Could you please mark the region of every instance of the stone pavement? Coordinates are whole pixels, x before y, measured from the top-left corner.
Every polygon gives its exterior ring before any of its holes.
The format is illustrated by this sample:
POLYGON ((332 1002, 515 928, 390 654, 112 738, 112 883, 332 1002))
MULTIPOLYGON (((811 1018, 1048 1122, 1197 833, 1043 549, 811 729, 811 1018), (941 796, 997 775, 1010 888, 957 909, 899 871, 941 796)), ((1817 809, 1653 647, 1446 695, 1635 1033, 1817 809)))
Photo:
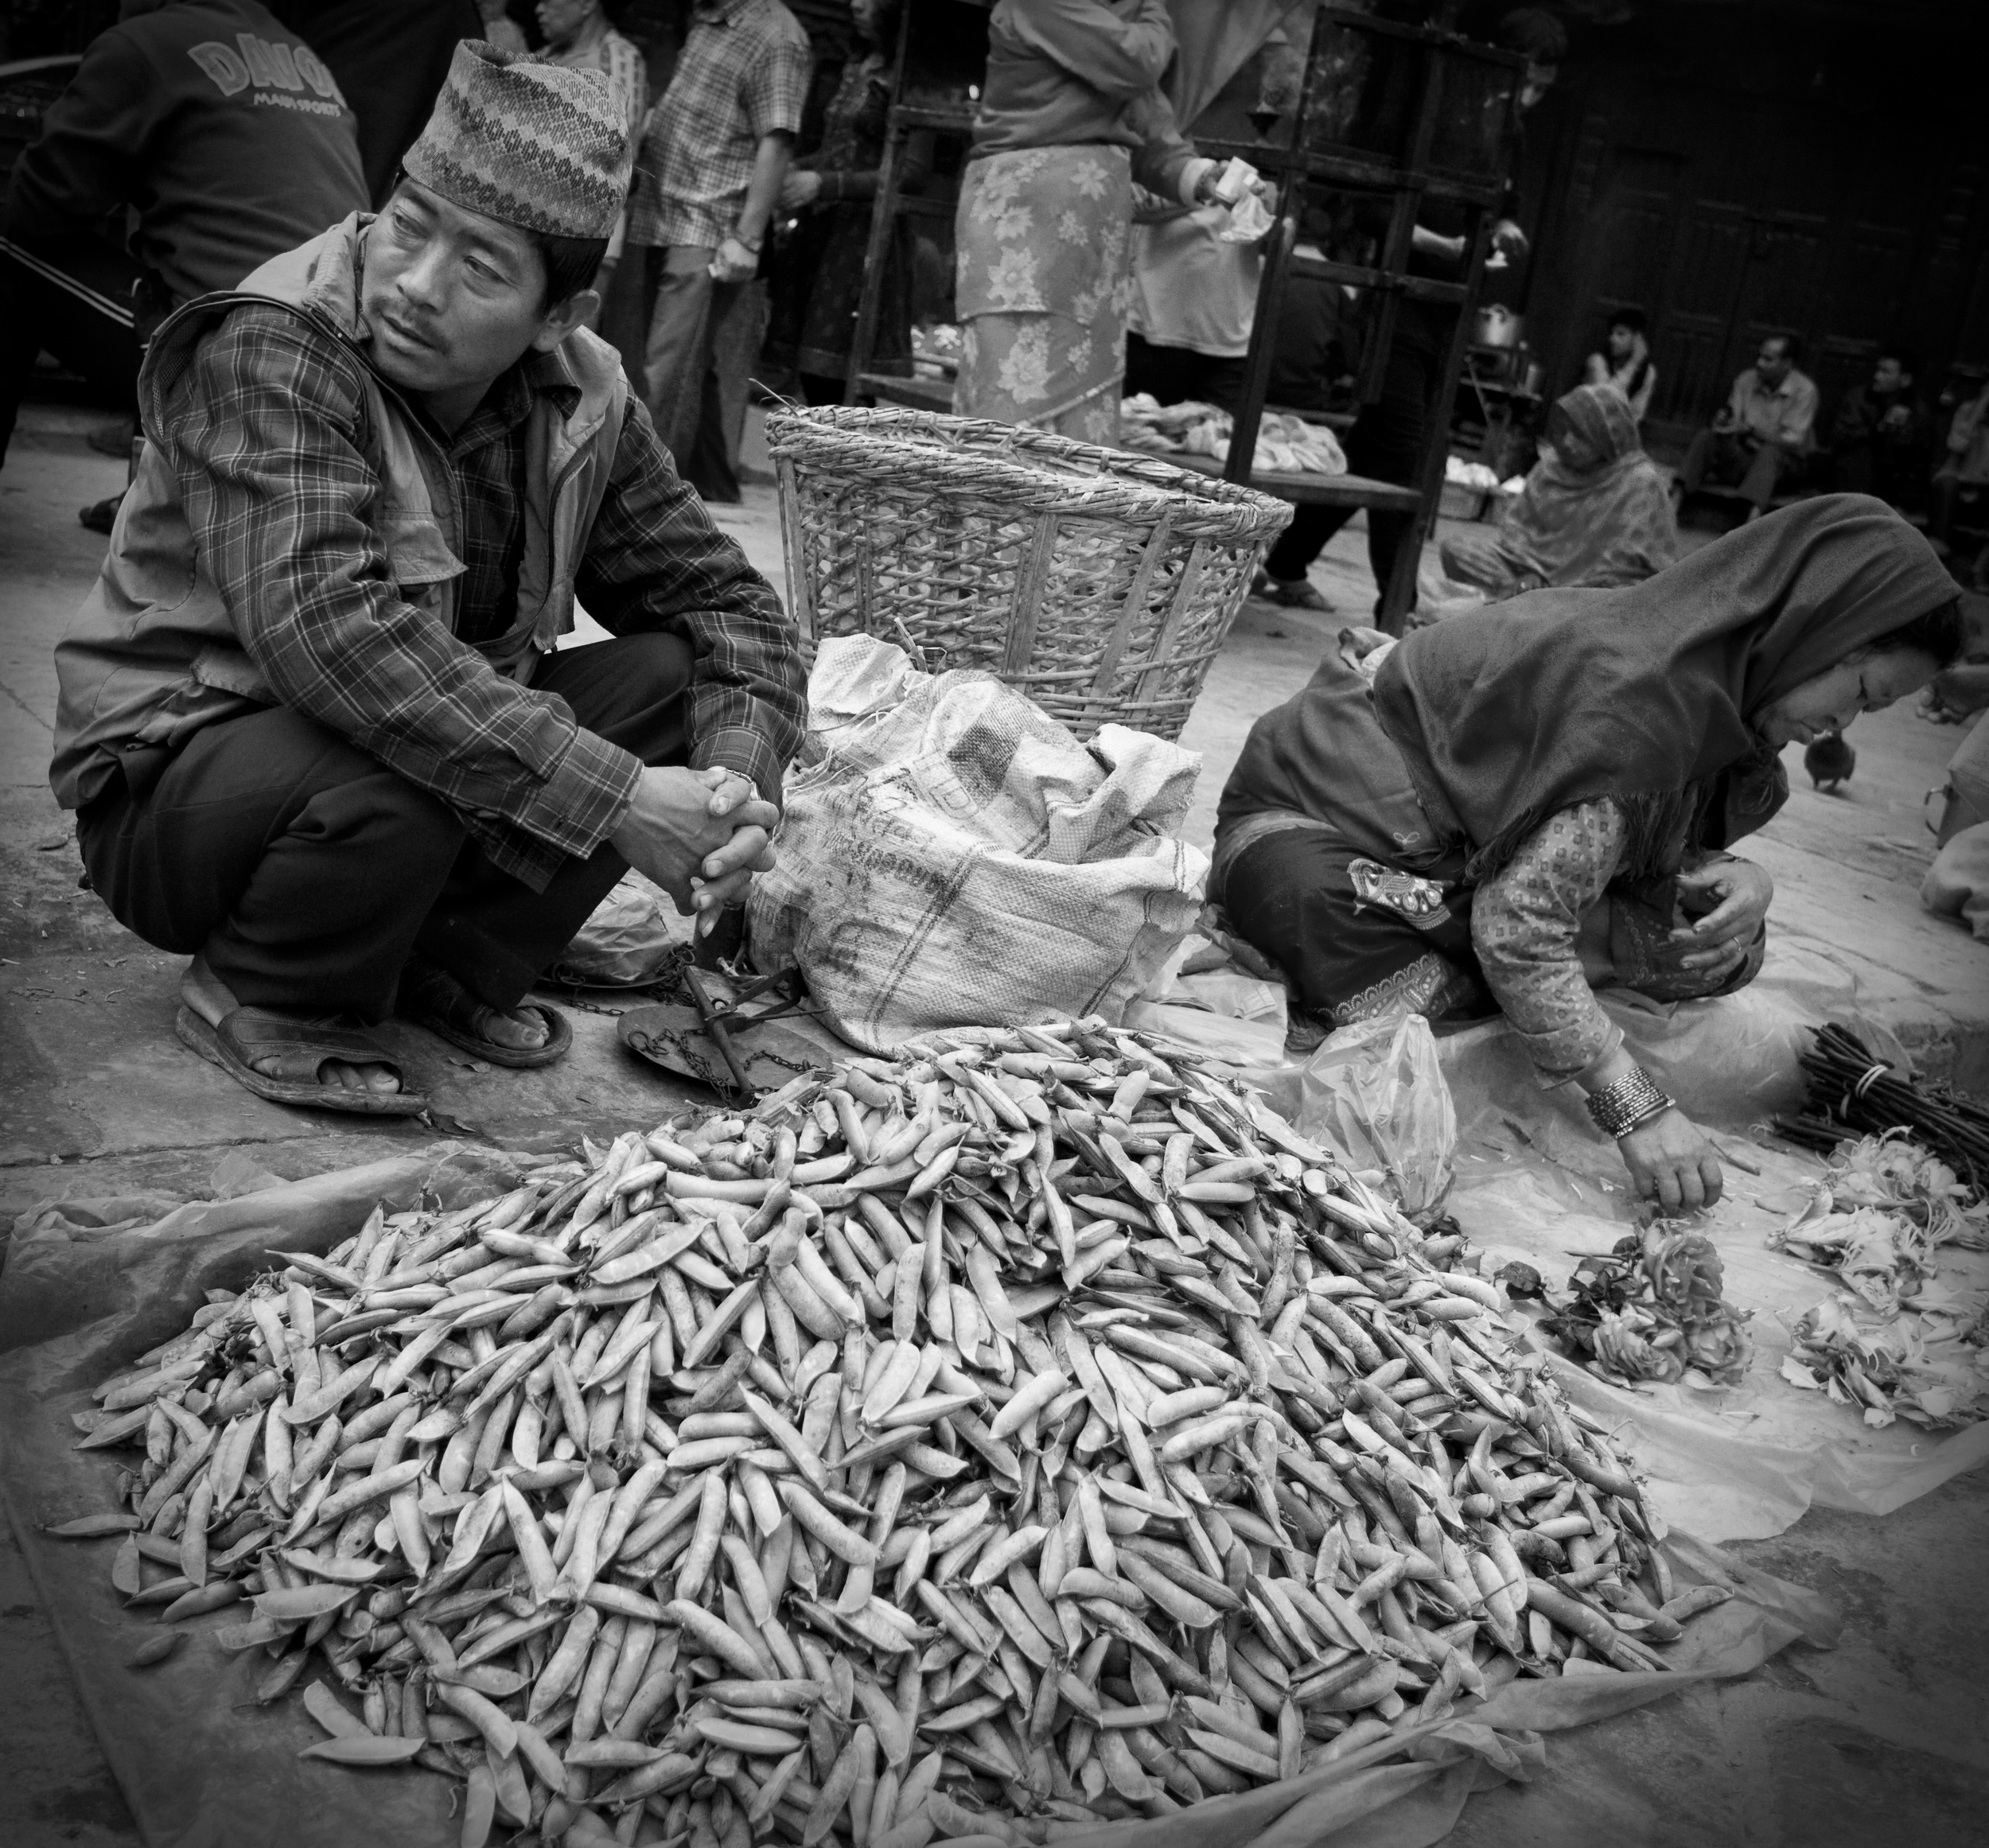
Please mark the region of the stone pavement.
MULTIPOLYGON (((181 1048, 171 1033, 180 963, 131 939, 77 885, 72 835, 45 783, 56 688, 49 651, 102 558, 103 542, 76 523, 76 508, 116 488, 123 468, 88 450, 83 435, 100 414, 29 407, 0 481, 0 1241, 16 1215, 49 1200, 112 1197, 142 1202, 228 1195, 434 1142, 438 1129, 290 1111, 257 1101, 181 1048)), ((1979 1667, 1989 1635, 1976 1562, 1989 1488, 1979 1477, 1956 1482, 1882 1523, 1813 1512, 1784 1536, 1742 1549, 1750 1558, 1839 1597, 1852 1618, 1845 1647, 1831 1656, 1797 1649, 1742 1685, 1672 1702, 1590 1730, 1622 1792, 1610 1830, 1623 1843, 1955 1844, 1977 1841, 1989 1792, 1989 1707, 1979 1667)), ((1989 1090, 1989 949, 1918 909, 1916 891, 1929 852, 1919 807, 1959 736, 1898 711, 1859 722, 1858 772, 1840 796, 1816 795, 1793 764, 1796 795, 1751 851, 1775 873, 1777 954, 1820 954, 1857 977, 1865 1001, 1939 1066, 1989 1090)), ((96 1752, 10 1535, 0 1536, 0 1845, 130 1843, 137 1837, 96 1752)), ((551 1075, 483 1070, 416 1029, 389 1029, 451 1133, 535 1149, 657 1121, 687 1094, 619 1048, 609 1016, 574 1011, 574 1053, 551 1075)), ((1183 737, 1205 764, 1189 833, 1206 846, 1220 786, 1254 717, 1298 687, 1340 625, 1366 620, 1373 593, 1359 527, 1338 535, 1314 574, 1337 609, 1329 615, 1247 605, 1183 737)), ((1484 1846, 1574 1840, 1555 1818, 1551 1781, 1474 1802, 1454 1839, 1484 1846)), ((716 512, 777 586, 783 581, 771 491, 750 488, 746 507, 716 512)))

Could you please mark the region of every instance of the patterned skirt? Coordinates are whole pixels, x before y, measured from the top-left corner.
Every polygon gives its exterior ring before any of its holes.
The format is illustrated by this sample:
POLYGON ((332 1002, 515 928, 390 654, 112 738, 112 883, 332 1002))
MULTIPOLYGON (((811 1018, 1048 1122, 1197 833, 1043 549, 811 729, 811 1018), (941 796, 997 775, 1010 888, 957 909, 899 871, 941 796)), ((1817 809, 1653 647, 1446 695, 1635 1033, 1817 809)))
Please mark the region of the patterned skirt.
POLYGON ((1326 829, 1294 828, 1271 834, 1243 849, 1224 876, 1222 904, 1237 932, 1280 965, 1299 992, 1306 1010, 1341 1025, 1399 1011, 1437 1020, 1494 1011, 1471 944, 1469 890, 1384 865, 1326 829))
MULTIPOLYGON (((1353 846, 1330 829, 1302 827, 1270 834, 1241 850, 1224 877, 1222 904, 1236 932, 1281 966, 1309 1010, 1339 1026, 1396 1012, 1418 1013, 1433 1021, 1477 1018, 1498 1011, 1472 944, 1470 888, 1393 867, 1353 846)), ((1738 967, 1722 977, 1684 967, 1671 932, 1687 914, 1674 909, 1669 891, 1637 895, 1613 886, 1607 899, 1606 968, 1590 977, 1665 1003, 1733 993, 1758 975, 1765 951, 1765 927, 1738 967)))
POLYGON ((1117 442, 1128 294, 1131 184, 1128 150, 1085 144, 1000 153, 970 161, 961 190, 956 221, 956 302, 963 342, 954 407, 959 414, 1041 428, 1094 444, 1117 442))

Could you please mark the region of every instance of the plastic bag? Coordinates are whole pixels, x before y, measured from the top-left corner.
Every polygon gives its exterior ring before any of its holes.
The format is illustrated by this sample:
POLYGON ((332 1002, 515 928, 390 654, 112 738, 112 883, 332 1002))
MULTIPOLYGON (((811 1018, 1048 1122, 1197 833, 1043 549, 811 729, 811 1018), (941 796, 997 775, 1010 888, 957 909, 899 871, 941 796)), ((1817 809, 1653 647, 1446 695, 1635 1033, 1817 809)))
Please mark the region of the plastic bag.
POLYGON ((1921 892, 1921 905, 1930 912, 1956 916, 1967 924, 1977 940, 1989 940, 1989 821, 1982 821, 1960 830, 1943 846, 1924 879, 1921 892))
POLYGON ((1274 1067, 1283 1059, 1285 1031, 1283 1024, 1241 1018, 1175 1002, 1142 1001, 1129 1006, 1121 1023, 1129 1029, 1158 1035, 1175 1046, 1229 1065, 1250 1083, 1262 1085, 1266 1068, 1274 1067))
POLYGON ((1258 242, 1273 228, 1273 217, 1254 187, 1246 187, 1231 206, 1227 220, 1217 233, 1218 239, 1224 243, 1245 243, 1258 242))
POLYGON ((663 974, 677 952, 689 943, 694 918, 680 915, 667 893, 640 873, 631 870, 611 890, 562 953, 554 971, 555 978, 582 986, 635 986, 652 982, 663 974))
POLYGON ((1170 834, 1191 800, 1200 759, 1158 738, 1107 724, 1089 746, 991 674, 920 675, 901 649, 862 635, 825 640, 810 679, 812 759, 790 775, 774 870, 756 880, 748 907, 753 959, 762 972, 798 964, 831 1025, 858 1047, 878 1052, 936 1026, 1011 1024, 1098 1012, 1115 1023, 1150 985, 1199 914, 1207 858, 1170 834))
POLYGON ((1337 1029, 1319 1045, 1301 1072, 1298 1126, 1302 1134, 1337 1145, 1356 1170, 1383 1169, 1411 1218, 1434 1211, 1450 1187, 1458 1129, 1454 1107, 1428 1022, 1419 1014, 1388 1015, 1337 1029))
POLYGON ((1945 797, 1943 811, 1936 824, 1936 846, 1944 848, 1961 833, 1989 820, 1989 721, 1979 717, 1948 764, 1946 784, 1940 792, 1945 797))

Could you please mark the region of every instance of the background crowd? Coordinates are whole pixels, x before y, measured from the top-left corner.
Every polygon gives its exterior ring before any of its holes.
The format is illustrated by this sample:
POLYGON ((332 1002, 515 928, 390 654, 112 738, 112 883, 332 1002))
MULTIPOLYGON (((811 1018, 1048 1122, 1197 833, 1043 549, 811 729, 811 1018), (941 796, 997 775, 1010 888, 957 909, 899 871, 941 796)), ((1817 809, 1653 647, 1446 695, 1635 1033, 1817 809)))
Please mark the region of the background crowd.
MULTIPOLYGON (((845 398, 896 76, 900 0, 123 0, 118 24, 95 41, 11 175, 0 243, 0 454, 39 353, 96 380, 133 379, 143 343, 166 313, 385 197, 461 37, 604 74, 627 113, 633 151, 627 204, 598 278, 598 321, 686 477, 710 500, 738 499, 746 409, 755 391, 821 404, 845 398)), ((1185 130, 1176 111, 1181 51, 1166 0, 1000 0, 970 142, 962 149, 920 129, 901 145, 897 190, 958 204, 894 220, 878 245, 876 319, 863 369, 900 378, 942 355, 959 411, 1114 442, 1123 395, 1234 408, 1257 302, 1262 242, 1235 228, 1270 193, 1197 152, 1194 137, 1247 142, 1299 82, 1303 34, 1266 28, 1244 60, 1214 72, 1185 130)), ((1745 517, 1807 492, 1870 492, 1909 514, 1967 576, 1989 505, 1989 383, 1940 409, 1909 349, 1882 347, 1870 380, 1824 403, 1794 335, 1773 334, 1668 479, 1672 508, 1703 492, 1738 496, 1745 517)), ((1446 548, 1444 570, 1475 593, 1501 597, 1542 583, 1635 582, 1676 555, 1672 515, 1640 434, 1660 382, 1642 312, 1618 308, 1519 457, 1538 461, 1495 531, 1467 534, 1446 548)), ((1411 300, 1400 305, 1373 401, 1355 404, 1352 387, 1373 317, 1353 288, 1298 279, 1285 292, 1268 395, 1286 410, 1337 414, 1353 473, 1408 484, 1436 410, 1455 310, 1411 300)), ((1563 21, 1542 7, 1465 9, 1465 29, 1527 60, 1522 109, 1545 93, 1568 45, 1563 21)), ((1307 570, 1352 508, 1302 504, 1257 586, 1278 601, 1318 604, 1307 570)), ((1315 208, 1301 226, 1301 249, 1360 262, 1386 227, 1315 208)), ((1462 226, 1433 208, 1415 228, 1413 270, 1439 278, 1462 273, 1462 226)), ((1409 519, 1376 512, 1368 519, 1369 561, 1384 584, 1409 519)), ((1528 237, 1510 214, 1494 230, 1497 263, 1524 261, 1528 237)), ((130 426, 101 433, 105 447, 128 446, 130 426)), ((115 500, 85 513, 107 531, 115 500)))

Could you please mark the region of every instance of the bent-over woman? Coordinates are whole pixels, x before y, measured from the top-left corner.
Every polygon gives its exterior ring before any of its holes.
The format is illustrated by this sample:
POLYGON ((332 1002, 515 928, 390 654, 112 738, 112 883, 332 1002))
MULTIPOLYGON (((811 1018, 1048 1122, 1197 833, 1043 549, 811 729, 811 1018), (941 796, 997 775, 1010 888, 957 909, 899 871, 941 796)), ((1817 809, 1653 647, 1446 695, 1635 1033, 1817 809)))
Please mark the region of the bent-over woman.
POLYGON ((1772 882, 1765 870, 1724 850, 1773 816, 1788 795, 1779 754, 1920 690, 1959 654, 1963 635, 1955 586, 1921 535, 1876 499, 1837 495, 1804 501, 1741 528, 1643 584, 1620 590, 1543 590, 1389 641, 1375 632, 1347 631, 1302 692, 1256 722, 1220 800, 1212 886, 1239 932, 1283 965, 1310 1008, 1341 1024, 1399 1009, 1438 1018, 1502 1011, 1547 1084, 1578 1084, 1599 1129, 1615 1138, 1639 1191, 1672 1212, 1718 1198, 1721 1172, 1710 1143, 1635 1064, 1591 989, 1615 984, 1665 1002, 1730 992, 1759 971, 1772 882))
POLYGON ((1443 540, 1438 551, 1447 576, 1485 591, 1495 600, 1545 586, 1620 586, 1641 582, 1675 562, 1679 553, 1678 531, 1668 479, 1643 449, 1632 407, 1614 385, 1578 387, 1556 402, 1549 414, 1543 454, 1493 531, 1466 530, 1443 540))
POLYGON ((954 408, 960 414, 1025 425, 1094 442, 1115 442, 1123 376, 1133 183, 1192 205, 1212 195, 1216 163, 1199 158, 1177 130, 1171 107, 1158 84, 1176 49, 1166 0, 998 0, 990 21, 987 70, 956 216, 956 305, 963 340, 954 408))

